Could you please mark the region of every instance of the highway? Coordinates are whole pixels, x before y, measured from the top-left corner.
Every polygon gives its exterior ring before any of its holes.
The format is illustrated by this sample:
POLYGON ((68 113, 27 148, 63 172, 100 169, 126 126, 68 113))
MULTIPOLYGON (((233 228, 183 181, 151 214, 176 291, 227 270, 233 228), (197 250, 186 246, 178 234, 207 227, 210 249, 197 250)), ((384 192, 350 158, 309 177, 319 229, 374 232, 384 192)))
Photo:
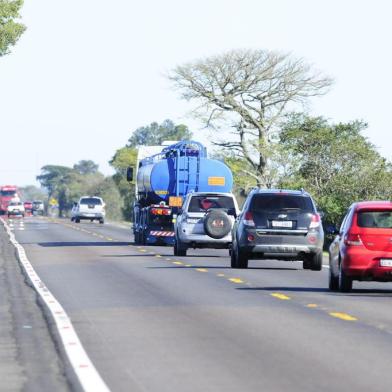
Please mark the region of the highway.
POLYGON ((231 269, 227 250, 190 250, 188 257, 174 257, 170 246, 134 246, 129 228, 121 224, 75 223, 65 220, 36 217, 28 217, 23 220, 13 219, 11 229, 38 275, 66 311, 85 350, 101 377, 111 391, 159 392, 224 391, 387 391, 392 383, 392 314, 391 310, 392 284, 354 282, 354 289, 350 294, 332 293, 327 290, 328 268, 318 272, 304 270, 299 262, 267 261, 250 261, 250 268, 246 270, 231 269))

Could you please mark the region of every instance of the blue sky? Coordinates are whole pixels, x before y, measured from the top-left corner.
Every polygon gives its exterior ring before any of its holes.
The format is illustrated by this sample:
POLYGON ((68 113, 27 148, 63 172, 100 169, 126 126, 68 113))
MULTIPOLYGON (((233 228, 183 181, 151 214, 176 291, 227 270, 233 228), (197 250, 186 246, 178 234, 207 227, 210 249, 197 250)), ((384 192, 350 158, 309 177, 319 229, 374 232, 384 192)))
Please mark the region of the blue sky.
POLYGON ((104 0, 25 0, 22 18, 28 29, 10 55, 0 58, 0 130, 2 147, 0 157, 0 183, 33 184, 41 166, 48 164, 72 165, 82 159, 93 159, 106 175, 112 172, 107 162, 116 150, 124 145, 134 129, 154 121, 160 122, 167 118, 190 125, 197 139, 202 140, 207 136, 197 121, 187 116, 192 106, 180 100, 164 76, 175 65, 236 48, 260 48, 290 52, 296 56, 304 57, 317 68, 335 78, 335 85, 327 96, 313 100, 310 110, 313 115, 322 115, 336 122, 362 119, 370 123, 366 134, 385 158, 392 159, 392 139, 390 135, 390 92, 392 85, 392 59, 390 48, 392 6, 385 0, 357 1, 265 0, 200 0, 196 1, 174 0, 158 1, 104 0))

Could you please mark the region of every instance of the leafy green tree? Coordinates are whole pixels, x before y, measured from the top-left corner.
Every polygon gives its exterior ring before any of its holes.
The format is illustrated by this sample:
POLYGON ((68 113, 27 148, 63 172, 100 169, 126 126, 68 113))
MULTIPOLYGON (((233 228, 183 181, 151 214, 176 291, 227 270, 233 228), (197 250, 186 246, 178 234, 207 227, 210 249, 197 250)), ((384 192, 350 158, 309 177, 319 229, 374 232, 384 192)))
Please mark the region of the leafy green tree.
POLYGON ((132 216, 132 208, 134 200, 134 195, 135 189, 134 184, 127 183, 126 176, 126 172, 128 167, 136 168, 137 153, 137 149, 130 147, 124 147, 117 150, 111 161, 109 162, 111 166, 115 169, 115 173, 113 179, 122 198, 122 207, 123 217, 128 220, 130 220, 132 216))
POLYGON ((20 190, 21 196, 24 201, 42 200, 42 201, 47 199, 47 192, 46 192, 41 188, 36 187, 38 186, 32 185, 26 185, 28 186, 21 187, 20 190))
POLYGON ((135 130, 129 140, 127 146, 130 147, 136 147, 142 145, 161 145, 163 141, 168 140, 172 141, 183 140, 189 140, 192 138, 192 134, 186 125, 182 124, 175 125, 172 120, 167 119, 160 125, 156 122, 151 123, 150 125, 141 127, 135 130))
POLYGON ((74 170, 83 175, 86 174, 96 174, 98 171, 98 164, 97 164, 91 160, 82 160, 73 166, 73 168, 74 170))
POLYGON ((25 30, 25 26, 22 24, 14 21, 20 17, 19 11, 23 4, 23 0, 0 0, 0 57, 9 53, 11 46, 15 45, 18 40, 22 34, 25 30))
POLYGON ((351 203, 361 200, 382 199, 390 200, 392 193, 392 165, 378 153, 376 149, 362 134, 368 125, 360 121, 355 121, 347 123, 329 124, 327 120, 321 117, 310 117, 303 114, 293 114, 287 119, 280 136, 280 145, 287 153, 288 169, 280 180, 280 187, 297 188, 304 188, 314 196, 319 206, 326 214, 325 221, 332 223, 339 223, 346 210, 351 203))
POLYGON ((112 177, 105 177, 104 179, 94 186, 90 188, 88 193, 92 195, 102 197, 105 203, 106 207, 106 218, 114 220, 119 220, 123 219, 123 200, 119 191, 112 177))
POLYGON ((332 79, 315 70, 302 59, 286 54, 264 50, 233 50, 222 54, 179 66, 172 71, 170 78, 184 99, 195 102, 197 106, 196 113, 206 126, 215 131, 214 143, 228 150, 239 158, 246 160, 259 186, 267 186, 271 174, 269 166, 273 161, 269 158, 272 152, 270 147, 280 130, 280 123, 284 115, 296 104, 305 105, 312 97, 325 94, 332 83, 332 79), (225 130, 232 130, 229 135, 225 130))

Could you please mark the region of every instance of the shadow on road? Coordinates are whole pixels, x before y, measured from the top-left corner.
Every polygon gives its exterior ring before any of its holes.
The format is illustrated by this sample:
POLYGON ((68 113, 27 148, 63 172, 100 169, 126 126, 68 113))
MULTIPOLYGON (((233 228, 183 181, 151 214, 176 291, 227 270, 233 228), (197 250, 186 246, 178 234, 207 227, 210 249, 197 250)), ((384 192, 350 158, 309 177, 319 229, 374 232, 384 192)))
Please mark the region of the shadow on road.
MULTIPOLYGON (((192 265, 188 267, 184 265, 182 266, 166 266, 148 267, 146 268, 157 269, 165 269, 186 268, 195 268, 214 269, 226 269, 235 270, 228 266, 220 266, 200 265, 192 265)), ((297 271, 297 269, 280 267, 274 267, 269 268, 263 267, 249 267, 251 268, 247 268, 247 270, 282 270, 293 271, 297 271)), ((191 261, 188 262, 191 263, 191 261)))
POLYGON ((81 242, 72 241, 70 242, 48 242, 38 243, 39 246, 46 247, 81 247, 85 246, 86 247, 90 246, 94 247, 99 246, 103 247, 118 246, 127 246, 133 244, 130 242, 107 242, 101 241, 93 242, 95 241, 81 242))

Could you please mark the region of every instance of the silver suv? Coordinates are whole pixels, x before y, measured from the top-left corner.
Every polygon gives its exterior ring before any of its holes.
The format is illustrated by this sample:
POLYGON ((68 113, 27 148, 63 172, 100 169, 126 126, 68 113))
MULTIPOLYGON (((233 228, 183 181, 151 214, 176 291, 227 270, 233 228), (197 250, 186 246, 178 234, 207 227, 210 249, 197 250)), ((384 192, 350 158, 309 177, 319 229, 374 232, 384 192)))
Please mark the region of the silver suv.
POLYGON ((241 214, 237 219, 233 228, 233 244, 231 254, 231 268, 248 268, 248 259, 272 259, 303 260, 303 269, 309 269, 318 271, 322 269, 322 255, 324 236, 320 215, 311 196, 306 191, 261 189, 255 189, 247 197, 241 214))
POLYGON ((174 255, 179 256, 186 256, 187 248, 230 248, 232 240, 231 235, 231 231, 235 218, 239 212, 237 203, 233 194, 227 193, 193 192, 187 195, 184 201, 183 206, 177 217, 174 228, 175 232, 174 255))

